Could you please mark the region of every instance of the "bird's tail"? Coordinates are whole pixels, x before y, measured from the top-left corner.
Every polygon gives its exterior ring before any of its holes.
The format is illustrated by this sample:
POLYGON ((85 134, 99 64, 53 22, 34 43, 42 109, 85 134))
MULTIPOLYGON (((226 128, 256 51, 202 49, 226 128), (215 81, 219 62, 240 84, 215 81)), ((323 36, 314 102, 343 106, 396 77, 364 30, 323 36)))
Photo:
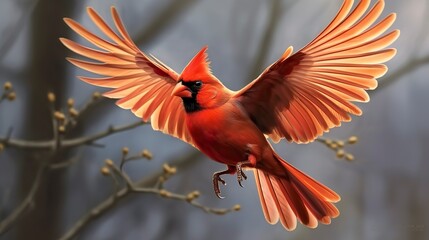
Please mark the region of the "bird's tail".
POLYGON ((273 224, 277 223, 279 219, 284 227, 289 231, 296 228, 297 219, 303 224, 311 228, 317 227, 319 221, 325 224, 330 224, 331 220, 339 215, 339 210, 332 204, 340 200, 340 196, 332 190, 318 182, 286 162, 281 157, 274 153, 276 158, 284 169, 285 174, 281 176, 273 175, 258 169, 254 169, 256 183, 263 211, 266 219, 269 223, 273 224))

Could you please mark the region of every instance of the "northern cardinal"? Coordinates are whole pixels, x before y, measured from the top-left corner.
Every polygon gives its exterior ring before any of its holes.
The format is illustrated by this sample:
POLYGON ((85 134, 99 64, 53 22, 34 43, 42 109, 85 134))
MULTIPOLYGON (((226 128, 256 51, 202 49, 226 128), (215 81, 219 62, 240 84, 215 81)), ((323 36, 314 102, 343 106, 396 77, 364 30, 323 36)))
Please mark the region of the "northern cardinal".
POLYGON ((219 182, 225 184, 221 174, 237 174, 238 183, 247 178, 242 168, 253 168, 264 216, 269 223, 274 224, 279 220, 287 230, 294 230, 298 221, 311 228, 315 228, 319 221, 327 225, 340 214, 334 203, 340 200, 339 195, 283 160, 273 149, 267 139, 277 142, 284 138, 297 143, 308 143, 332 128, 351 120, 350 114, 361 115, 361 110, 351 102, 369 102, 369 97, 366 90, 377 88, 377 78, 385 74, 388 68, 383 64, 395 55, 396 49, 385 49, 399 37, 399 30, 383 34, 394 23, 396 14, 392 13, 375 25, 384 7, 384 1, 380 0, 367 12, 371 0, 360 0, 352 12, 353 0, 345 0, 336 17, 313 41, 295 54, 290 46, 278 60, 264 70, 260 76, 239 91, 230 91, 211 72, 205 46, 198 52, 179 75, 153 56, 147 55, 138 49, 127 32, 115 8, 110 9, 118 33, 113 31, 92 8, 86 9, 92 20, 113 42, 105 41, 71 19, 63 19, 74 31, 102 50, 88 48, 67 39, 61 38, 62 43, 74 52, 98 62, 91 62, 70 58, 70 62, 83 69, 107 77, 99 78, 79 77, 88 84, 115 89, 103 94, 107 97, 119 99, 116 104, 125 109, 129 109, 144 121, 150 120, 153 128, 176 137, 192 145, 214 160, 227 166, 227 170, 213 173, 214 192, 220 197, 219 182))

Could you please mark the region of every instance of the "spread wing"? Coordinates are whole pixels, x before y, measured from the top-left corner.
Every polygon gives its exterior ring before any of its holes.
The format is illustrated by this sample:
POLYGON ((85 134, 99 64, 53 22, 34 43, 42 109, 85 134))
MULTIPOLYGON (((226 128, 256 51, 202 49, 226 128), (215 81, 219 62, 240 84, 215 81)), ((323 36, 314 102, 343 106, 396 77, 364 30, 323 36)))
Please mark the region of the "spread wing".
POLYGON ((353 0, 345 0, 337 15, 332 21, 312 42, 296 53, 292 55, 292 47, 288 48, 280 59, 265 70, 259 77, 237 93, 235 97, 241 104, 258 127, 275 141, 285 138, 290 141, 305 143, 313 140, 331 128, 351 120, 350 114, 361 115, 361 110, 351 102, 366 102, 370 100, 366 90, 377 88, 377 79, 386 73, 387 67, 383 63, 391 59, 396 53, 396 49, 384 49, 395 41, 399 35, 398 30, 382 35, 394 22, 396 15, 392 13, 376 24, 373 24, 379 17, 384 7, 384 1, 380 0, 367 12, 371 0, 361 0, 352 12, 353 0))
POLYGON ((67 25, 77 33, 102 50, 98 50, 86 47, 67 39, 60 39, 64 45, 74 52, 98 62, 93 62, 70 58, 68 60, 75 65, 86 70, 106 77, 97 78, 80 77, 80 79, 90 84, 115 89, 103 94, 107 97, 118 99, 117 105, 125 109, 129 109, 137 116, 146 121, 150 120, 153 128, 181 139, 186 142, 193 144, 185 123, 185 113, 181 99, 170 95, 178 79, 178 74, 153 57, 148 56, 138 49, 127 32, 115 8, 111 7, 111 12, 118 34, 114 32, 92 8, 88 8, 87 11, 92 20, 101 31, 114 42, 107 41, 95 35, 76 22, 71 19, 64 19, 67 25))

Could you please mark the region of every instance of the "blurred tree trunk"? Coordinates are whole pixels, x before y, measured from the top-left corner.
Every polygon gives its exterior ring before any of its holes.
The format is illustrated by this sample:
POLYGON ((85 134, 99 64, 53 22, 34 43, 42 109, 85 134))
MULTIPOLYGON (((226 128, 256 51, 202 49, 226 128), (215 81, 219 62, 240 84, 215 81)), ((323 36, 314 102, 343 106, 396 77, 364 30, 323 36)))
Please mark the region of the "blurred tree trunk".
MULTIPOLYGON (((59 0, 61 1, 39 0, 30 19, 29 47, 28 62, 29 66, 28 89, 26 95, 25 123, 22 128, 26 138, 31 139, 52 139, 52 128, 49 104, 46 97, 49 90, 57 95, 57 107, 65 100, 66 76, 66 62, 64 58, 66 54, 66 48, 62 46, 57 38, 67 36, 69 31, 62 19, 65 15, 71 17, 77 1, 59 0)), ((59 235, 64 197, 63 191, 64 175, 62 171, 47 171, 41 184, 40 189, 34 200, 34 208, 23 216, 16 229, 16 239, 53 239, 59 235)), ((34 159, 38 157, 28 153, 24 156, 17 179, 19 179, 20 199, 24 198, 31 187, 37 169, 42 159, 34 159)), ((55 160, 61 160, 67 153, 55 156, 55 160)))

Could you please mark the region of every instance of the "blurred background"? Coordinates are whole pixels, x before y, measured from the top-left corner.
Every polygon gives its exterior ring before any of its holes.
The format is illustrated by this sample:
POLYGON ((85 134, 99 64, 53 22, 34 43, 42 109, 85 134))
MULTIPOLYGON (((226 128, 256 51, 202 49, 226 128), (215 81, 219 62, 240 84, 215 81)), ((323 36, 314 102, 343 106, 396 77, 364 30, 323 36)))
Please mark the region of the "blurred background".
MULTIPOLYGON (((123 239, 379 239, 429 239, 429 173, 429 82, 429 27, 429 0, 387 1, 383 16, 395 11, 399 16, 393 27, 401 30, 401 36, 394 44, 399 53, 388 64, 390 72, 380 80, 379 88, 371 93, 371 103, 362 105, 363 115, 324 136, 335 139, 346 139, 352 135, 358 136, 359 142, 344 149, 355 157, 353 161, 336 159, 334 151, 319 143, 300 145, 281 142, 275 146, 280 155, 297 167, 336 191, 343 197, 337 205, 342 214, 331 225, 310 229, 299 225, 294 232, 286 232, 280 224, 270 225, 265 222, 252 177, 240 189, 234 176, 226 176, 228 185, 222 188, 225 199, 219 200, 213 193, 211 180, 213 172, 223 170, 224 166, 213 162, 183 142, 153 130, 147 125, 109 135, 93 143, 54 151, 45 146, 30 148, 22 140, 45 143, 53 139, 51 107, 46 94, 51 91, 56 95, 55 109, 67 111, 67 98, 74 98, 76 109, 82 109, 96 91, 106 91, 78 81, 76 75, 90 75, 69 64, 64 58, 74 55, 58 41, 58 37, 67 37, 90 47, 64 24, 62 17, 73 18, 95 33, 99 33, 86 14, 86 6, 92 6, 111 24, 110 6, 116 6, 131 36, 142 50, 155 56, 179 73, 201 46, 208 45, 213 73, 233 90, 239 89, 256 77, 267 66, 279 58, 285 49, 292 44, 296 51, 313 39, 331 20, 341 5, 342 0, 270 0, 266 1, 248 0, 118 0, 98 1, 0 0, 0 85, 11 82, 17 99, 0 102, 0 141, 4 148, 0 153, 0 239, 123 239), (109 177, 103 176, 100 172, 107 157, 119 165, 122 147, 128 147, 131 154, 138 154, 143 148, 151 151, 154 159, 129 162, 124 168, 134 182, 152 183, 165 162, 177 167, 177 174, 167 181, 165 187, 170 191, 185 194, 194 190, 200 191, 199 202, 205 206, 228 209, 239 203, 242 210, 221 215, 209 214, 182 201, 141 193, 126 194, 109 206, 114 185, 109 177), (76 230, 72 236, 66 234, 72 229, 76 230)), ((103 132, 110 126, 121 126, 139 122, 132 113, 116 107, 111 100, 102 99, 96 101, 78 120, 76 126, 65 135, 64 139, 77 139, 103 132)))

